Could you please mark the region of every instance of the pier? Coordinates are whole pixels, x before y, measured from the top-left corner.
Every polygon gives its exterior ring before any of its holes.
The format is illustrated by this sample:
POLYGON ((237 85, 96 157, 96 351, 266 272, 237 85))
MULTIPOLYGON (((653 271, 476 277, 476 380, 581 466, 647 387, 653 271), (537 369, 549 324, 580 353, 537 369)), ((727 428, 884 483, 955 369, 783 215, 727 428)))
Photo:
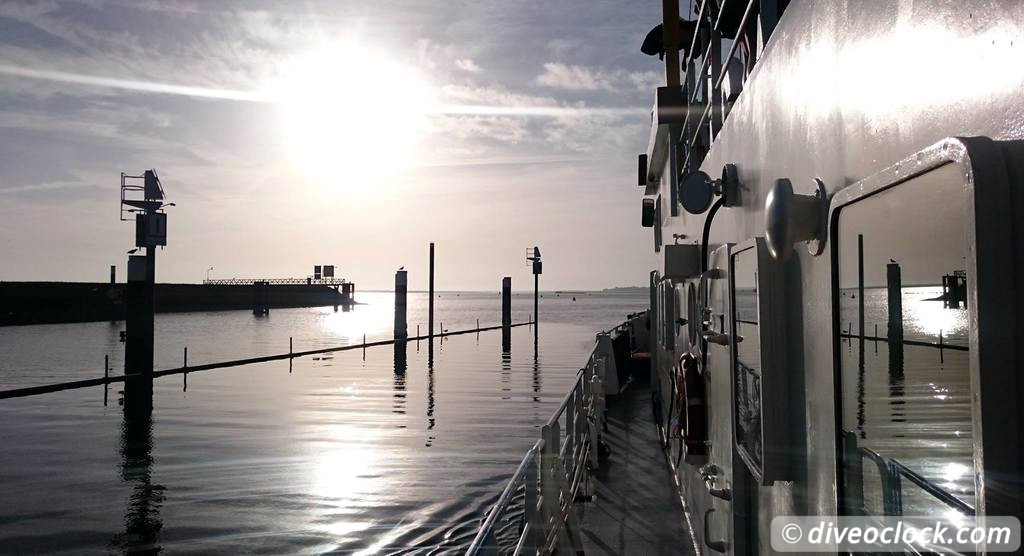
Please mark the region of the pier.
MULTIPOLYGON (((201 284, 154 284, 154 308, 157 313, 201 311, 253 310, 253 284, 258 281, 267 283, 266 305, 268 309, 356 304, 354 283, 340 280, 331 282, 300 279, 233 279, 229 280, 211 280, 201 284)), ((112 284, 101 282, 0 282, 0 326, 125 320, 125 284, 112 284)))

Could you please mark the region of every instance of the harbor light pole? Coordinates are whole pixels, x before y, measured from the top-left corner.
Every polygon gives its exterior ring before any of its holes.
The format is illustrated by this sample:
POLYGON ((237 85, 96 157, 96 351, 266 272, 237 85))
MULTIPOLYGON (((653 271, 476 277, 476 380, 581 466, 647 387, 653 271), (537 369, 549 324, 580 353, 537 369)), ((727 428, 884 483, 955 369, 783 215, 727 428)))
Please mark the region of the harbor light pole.
POLYGON ((531 249, 527 248, 527 260, 532 262, 532 272, 534 276, 534 299, 533 322, 534 336, 535 344, 537 343, 538 333, 539 281, 539 276, 542 272, 542 266, 541 255, 539 247, 535 246, 531 249))

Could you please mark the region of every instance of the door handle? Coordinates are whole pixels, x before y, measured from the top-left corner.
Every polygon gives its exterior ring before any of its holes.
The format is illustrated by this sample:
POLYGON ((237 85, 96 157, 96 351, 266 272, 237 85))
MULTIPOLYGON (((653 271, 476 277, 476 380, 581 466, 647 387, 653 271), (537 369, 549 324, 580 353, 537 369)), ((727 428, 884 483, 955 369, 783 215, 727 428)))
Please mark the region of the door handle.
POLYGON ((706 342, 725 346, 729 345, 729 338, 728 334, 718 333, 709 330, 702 334, 703 338, 706 342))
POLYGON ((715 511, 712 507, 704 512, 703 534, 704 541, 707 547, 719 553, 725 553, 728 549, 728 544, 726 540, 711 541, 710 538, 709 515, 715 511))

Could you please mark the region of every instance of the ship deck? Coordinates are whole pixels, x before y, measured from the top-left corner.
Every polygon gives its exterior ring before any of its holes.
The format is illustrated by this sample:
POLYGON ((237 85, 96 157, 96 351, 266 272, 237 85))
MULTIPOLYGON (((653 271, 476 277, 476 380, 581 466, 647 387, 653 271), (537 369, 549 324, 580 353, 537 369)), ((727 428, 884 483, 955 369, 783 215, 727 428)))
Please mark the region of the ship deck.
POLYGON ((647 381, 634 384, 619 398, 610 402, 607 415, 608 430, 605 436, 612 454, 604 460, 593 478, 593 501, 584 505, 581 528, 585 554, 663 554, 667 555, 694 554, 693 545, 680 499, 659 443, 651 409, 651 387, 647 381))

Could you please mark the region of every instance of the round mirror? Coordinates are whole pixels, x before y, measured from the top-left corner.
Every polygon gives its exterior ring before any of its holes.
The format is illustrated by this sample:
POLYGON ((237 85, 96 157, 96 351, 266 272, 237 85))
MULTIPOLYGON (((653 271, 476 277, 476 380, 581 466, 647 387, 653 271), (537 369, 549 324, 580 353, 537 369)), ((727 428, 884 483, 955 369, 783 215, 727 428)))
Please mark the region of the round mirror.
POLYGON ((714 187, 711 178, 705 173, 701 171, 697 171, 689 174, 684 177, 679 187, 680 201, 686 211, 692 214, 700 214, 708 210, 712 202, 714 194, 714 187))

